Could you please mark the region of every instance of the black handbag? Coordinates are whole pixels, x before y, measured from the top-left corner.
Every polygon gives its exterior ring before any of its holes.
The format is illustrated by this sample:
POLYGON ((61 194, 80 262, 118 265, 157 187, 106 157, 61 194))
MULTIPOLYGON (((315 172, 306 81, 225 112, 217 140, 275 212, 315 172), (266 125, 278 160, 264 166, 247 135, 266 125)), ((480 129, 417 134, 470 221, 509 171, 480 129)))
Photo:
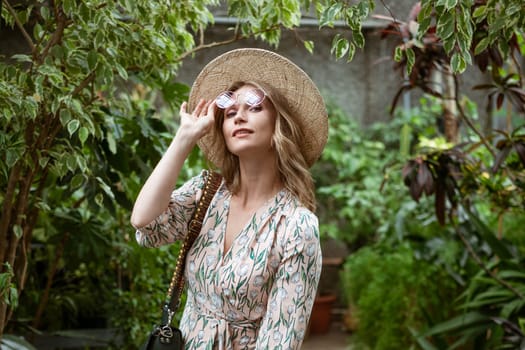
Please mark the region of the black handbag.
POLYGON ((180 301, 184 285, 184 281, 183 277, 185 265, 186 256, 193 243, 200 232, 205 214, 214 195, 220 185, 222 177, 218 173, 212 172, 208 172, 205 185, 202 196, 193 215, 188 227, 188 233, 184 241, 179 254, 175 270, 170 283, 167 294, 167 298, 163 305, 161 322, 153 328, 148 337, 140 349, 143 350, 183 350, 184 345, 180 329, 171 325, 173 317, 180 305, 180 301))

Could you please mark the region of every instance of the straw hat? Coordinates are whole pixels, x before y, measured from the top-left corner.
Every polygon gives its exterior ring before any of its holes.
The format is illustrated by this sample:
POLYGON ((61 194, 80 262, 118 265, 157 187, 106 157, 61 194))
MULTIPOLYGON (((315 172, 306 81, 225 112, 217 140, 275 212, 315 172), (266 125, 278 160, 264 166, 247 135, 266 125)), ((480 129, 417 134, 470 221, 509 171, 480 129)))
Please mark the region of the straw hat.
MULTIPOLYGON (((308 165, 312 166, 321 154, 327 140, 328 132, 328 122, 327 113, 323 99, 314 83, 304 71, 288 59, 271 51, 254 48, 241 48, 224 53, 207 64, 198 75, 191 89, 189 99, 189 107, 192 111, 200 99, 213 100, 222 92, 228 89, 233 82, 240 81, 257 81, 269 84, 285 97, 289 104, 290 112, 295 115, 305 137, 300 147, 308 165)), ((213 148, 213 137, 209 134, 199 140, 198 144, 208 159, 216 165, 221 165, 220 155, 213 148)))

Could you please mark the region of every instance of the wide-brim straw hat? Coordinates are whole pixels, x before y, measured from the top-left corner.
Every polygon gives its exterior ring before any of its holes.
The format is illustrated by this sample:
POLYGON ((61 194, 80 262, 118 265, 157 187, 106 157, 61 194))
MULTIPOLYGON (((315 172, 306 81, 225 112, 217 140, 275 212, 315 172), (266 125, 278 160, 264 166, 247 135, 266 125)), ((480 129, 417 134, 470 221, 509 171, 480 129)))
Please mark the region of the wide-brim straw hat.
MULTIPOLYGON (((294 116, 304 135, 304 140, 299 144, 308 166, 312 166, 320 156, 327 140, 328 134, 328 118, 325 104, 319 90, 311 79, 302 69, 285 57, 267 50, 255 48, 242 48, 227 52, 215 58, 204 67, 195 80, 189 95, 189 111, 193 110, 200 99, 213 100, 222 92, 228 89, 232 83, 239 81, 252 81, 265 83, 276 89, 288 102, 290 111, 294 116)), ((222 163, 221 155, 213 147, 213 135, 208 134, 200 139, 197 143, 209 161, 220 167, 222 163)))

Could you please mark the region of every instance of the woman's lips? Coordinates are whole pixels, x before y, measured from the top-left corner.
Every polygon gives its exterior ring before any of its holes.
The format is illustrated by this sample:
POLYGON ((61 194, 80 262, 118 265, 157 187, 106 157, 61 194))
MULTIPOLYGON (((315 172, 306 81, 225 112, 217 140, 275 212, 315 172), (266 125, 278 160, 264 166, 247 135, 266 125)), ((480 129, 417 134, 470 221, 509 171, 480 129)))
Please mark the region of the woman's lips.
POLYGON ((232 134, 233 137, 247 135, 247 134, 251 134, 253 131, 249 129, 241 128, 243 129, 236 129, 232 134))

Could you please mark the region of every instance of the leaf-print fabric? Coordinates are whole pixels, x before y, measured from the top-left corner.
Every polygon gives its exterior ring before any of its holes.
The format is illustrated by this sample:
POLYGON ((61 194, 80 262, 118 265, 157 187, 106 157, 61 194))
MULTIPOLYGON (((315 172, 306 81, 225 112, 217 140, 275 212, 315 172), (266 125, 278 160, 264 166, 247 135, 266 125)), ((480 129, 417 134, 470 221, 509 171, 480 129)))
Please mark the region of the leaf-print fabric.
MULTIPOLYGON (((188 296, 180 326, 185 340, 185 350, 206 349, 299 349, 304 338, 321 271, 321 253, 317 217, 307 209, 288 190, 282 190, 260 208, 237 236, 228 251, 224 253, 224 240, 231 196, 223 182, 211 203, 204 220, 201 232, 188 253, 185 274, 188 296)), ((201 193, 204 182, 203 172, 173 192, 167 210, 152 222, 136 232, 137 241, 144 246, 155 247, 183 239, 187 231, 187 226, 201 193)))

